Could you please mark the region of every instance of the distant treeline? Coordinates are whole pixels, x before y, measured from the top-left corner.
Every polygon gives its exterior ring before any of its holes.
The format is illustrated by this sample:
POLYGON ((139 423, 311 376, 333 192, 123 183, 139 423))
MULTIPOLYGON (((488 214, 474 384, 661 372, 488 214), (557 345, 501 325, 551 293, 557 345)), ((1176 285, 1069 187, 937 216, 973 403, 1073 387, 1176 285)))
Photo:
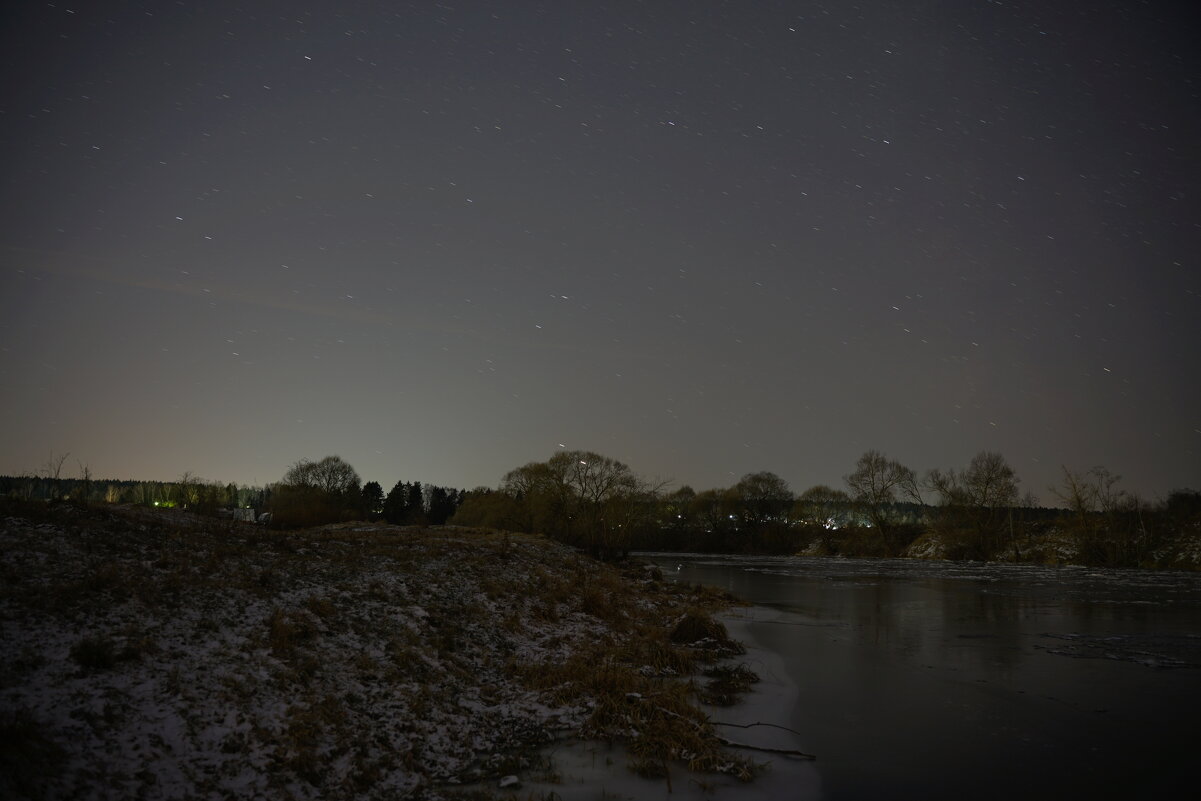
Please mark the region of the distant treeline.
POLYGON ((250 521, 270 522, 276 528, 292 528, 355 520, 381 520, 402 525, 442 525, 452 516, 468 492, 419 482, 397 482, 386 495, 378 481, 361 484, 356 471, 335 455, 317 462, 301 461, 289 468, 283 480, 263 487, 229 484, 201 479, 187 472, 176 482, 97 479, 86 476, 79 478, 59 478, 44 475, 0 476, 0 495, 29 500, 68 501, 82 505, 127 504, 183 509, 202 515, 235 517, 250 521))
POLYGON ((104 503, 115 504, 132 504, 165 507, 187 507, 201 513, 211 513, 219 509, 247 508, 258 511, 265 509, 269 491, 265 488, 205 481, 186 475, 177 482, 145 481, 80 478, 58 478, 38 476, 0 476, 0 495, 46 501, 68 500, 87 505, 104 503))
POLYGON ((451 523, 544 533, 603 557, 618 557, 632 550, 860 556, 924 555, 942 558, 1053 562, 1067 560, 1114 566, 1154 566, 1164 563, 1174 541, 1201 535, 1201 493, 1183 489, 1152 505, 1115 487, 1119 479, 1100 467, 1080 474, 1064 469, 1064 484, 1055 490, 1063 508, 1040 508, 1030 494, 1020 496, 1015 472, 998 453, 982 452, 963 470, 931 470, 920 480, 914 471, 872 450, 864 454, 844 480, 846 490, 818 485, 796 495, 782 478, 768 471, 748 474, 732 487, 698 492, 687 486, 668 492, 636 475, 627 465, 593 452, 569 451, 510 471, 496 490, 480 489, 468 494, 451 523))
POLYGON ((289 468, 281 481, 269 486, 266 506, 272 527, 295 528, 358 520, 381 520, 400 525, 442 525, 454 514, 466 496, 462 490, 422 483, 398 481, 385 495, 382 485, 375 481, 362 482, 354 468, 339 456, 328 456, 318 461, 300 460, 289 468))
POLYGON ((1152 504, 1119 488, 1119 478, 1102 467, 1076 473, 1064 467, 1062 483, 1053 490, 1062 507, 1040 508, 1031 494, 1019 495, 1017 476, 1000 454, 982 451, 963 470, 930 470, 920 479, 913 470, 875 451, 867 451, 843 480, 846 489, 817 485, 796 495, 782 478, 770 472, 749 473, 731 487, 698 491, 686 486, 670 491, 635 474, 626 464, 589 451, 559 451, 545 462, 532 462, 506 473, 499 487, 465 490, 398 480, 387 493, 377 481, 362 483, 355 469, 338 456, 295 462, 278 482, 260 488, 201 480, 186 472, 177 482, 95 480, 84 467, 80 478, 54 477, 63 460, 51 461, 45 475, 0 476, 0 495, 86 504, 122 503, 183 508, 199 513, 267 522, 280 529, 358 520, 381 520, 400 525, 456 524, 544 534, 604 558, 619 558, 632 550, 852 556, 922 556, 935 558, 1084 563, 1109 566, 1201 566, 1201 492, 1180 489, 1152 504))

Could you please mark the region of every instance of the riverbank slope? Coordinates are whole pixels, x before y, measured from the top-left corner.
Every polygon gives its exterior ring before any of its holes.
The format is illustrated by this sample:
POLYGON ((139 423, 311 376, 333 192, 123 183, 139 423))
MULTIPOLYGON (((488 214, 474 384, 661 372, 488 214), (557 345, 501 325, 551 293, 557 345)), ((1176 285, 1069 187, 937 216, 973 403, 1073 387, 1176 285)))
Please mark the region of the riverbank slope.
POLYGON ((723 750, 683 682, 662 681, 694 670, 699 660, 736 647, 720 636, 695 642, 681 621, 700 621, 730 600, 714 592, 663 581, 657 571, 635 566, 622 572, 542 538, 462 529, 420 529, 355 523, 281 534, 241 524, 130 508, 87 511, 63 505, 5 508, 0 529, 0 697, 0 792, 5 797, 80 797, 448 798, 456 785, 553 771, 537 757, 540 748, 564 734, 623 739, 642 774, 682 757, 695 769, 749 776, 750 762, 723 750))

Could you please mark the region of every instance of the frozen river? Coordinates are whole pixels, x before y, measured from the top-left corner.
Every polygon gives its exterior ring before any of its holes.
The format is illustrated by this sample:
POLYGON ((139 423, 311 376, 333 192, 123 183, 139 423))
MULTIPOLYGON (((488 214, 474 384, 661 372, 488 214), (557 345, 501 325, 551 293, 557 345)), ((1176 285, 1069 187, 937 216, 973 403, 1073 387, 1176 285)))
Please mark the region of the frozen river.
POLYGON ((641 554, 675 580, 719 586, 754 604, 732 625, 759 650, 757 669, 767 674, 750 704, 801 734, 782 734, 778 744, 818 754, 818 762, 778 766, 794 779, 781 797, 839 799, 1127 798, 1179 797, 1179 788, 1194 786, 1196 739, 1201 717, 1201 574, 883 560, 850 560, 641 554))

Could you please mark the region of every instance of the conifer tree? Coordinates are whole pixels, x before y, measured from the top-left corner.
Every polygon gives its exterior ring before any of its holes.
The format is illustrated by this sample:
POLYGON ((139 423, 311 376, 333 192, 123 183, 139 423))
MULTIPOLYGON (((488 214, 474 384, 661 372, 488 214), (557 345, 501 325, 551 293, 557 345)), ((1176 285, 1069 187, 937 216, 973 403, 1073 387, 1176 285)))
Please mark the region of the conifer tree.
POLYGON ((381 486, 378 482, 373 481, 369 481, 362 487, 362 505, 369 519, 376 519, 382 514, 385 501, 385 496, 381 486))
POLYGON ((387 522, 398 525, 406 522, 406 509, 409 487, 406 483, 398 481, 389 492, 383 504, 383 517, 387 522))

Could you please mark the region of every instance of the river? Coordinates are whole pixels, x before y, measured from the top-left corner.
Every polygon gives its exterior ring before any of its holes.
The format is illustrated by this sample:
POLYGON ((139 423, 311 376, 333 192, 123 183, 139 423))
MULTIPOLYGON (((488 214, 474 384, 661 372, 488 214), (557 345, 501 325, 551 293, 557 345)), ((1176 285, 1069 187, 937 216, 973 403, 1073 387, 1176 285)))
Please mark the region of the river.
POLYGON ((775 732, 776 744, 817 754, 818 760, 805 766, 777 765, 795 776, 788 798, 856 799, 1171 798, 1192 785, 1201 700, 1201 574, 894 560, 858 560, 641 554, 674 580, 722 587, 754 605, 734 612, 731 624, 747 639, 769 674, 752 702, 759 709, 775 709, 775 722, 798 733, 775 732))

